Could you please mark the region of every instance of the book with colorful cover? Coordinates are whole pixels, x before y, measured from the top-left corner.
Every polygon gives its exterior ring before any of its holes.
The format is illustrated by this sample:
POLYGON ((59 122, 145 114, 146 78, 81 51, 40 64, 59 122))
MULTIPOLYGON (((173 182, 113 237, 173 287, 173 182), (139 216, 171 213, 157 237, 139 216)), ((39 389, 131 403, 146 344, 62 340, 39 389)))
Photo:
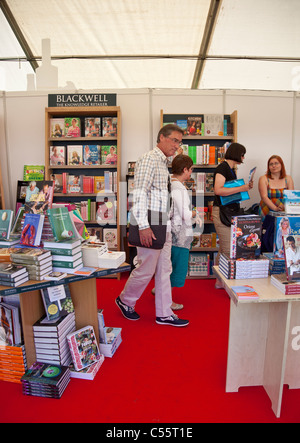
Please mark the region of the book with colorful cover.
POLYGON ((67 335, 67 339, 70 349, 74 366, 77 371, 81 370, 91 365, 96 362, 100 359, 100 354, 98 346, 93 327, 89 325, 85 327, 72 333, 67 335))
POLYGON ((117 117, 102 117, 102 136, 105 137, 116 137, 117 135, 117 117))
POLYGON ((259 296, 252 286, 248 285, 244 285, 240 286, 232 286, 232 290, 239 300, 248 300, 257 299, 260 297, 259 296))
POLYGON ((13 211, 11 210, 2 209, 1 211, 0 209, 0 240, 9 240, 12 226, 13 218, 13 211))
POLYGON ((285 264, 287 280, 290 281, 300 281, 300 235, 295 234, 291 235, 283 235, 283 245, 285 264))
POLYGON ((68 190, 68 193, 78 193, 82 192, 82 181, 81 176, 77 174, 78 175, 68 175, 68 182, 67 186, 68 190))
POLYGON ((49 158, 51 167, 52 166, 61 165, 65 165, 66 163, 66 158, 65 160, 66 154, 66 147, 62 145, 63 146, 53 145, 55 146, 50 146, 50 158, 49 158))
POLYGON ((31 247, 34 246, 39 246, 41 242, 41 239, 44 222, 44 218, 45 218, 44 214, 40 214, 26 213, 25 216, 24 223, 21 235, 20 244, 31 247))
POLYGON ((100 145, 93 145, 89 144, 91 145, 84 145, 83 148, 83 164, 86 165, 100 165, 101 163, 101 149, 100 145))
POLYGON ((285 209, 286 214, 300 214, 300 190, 290 190, 284 189, 283 194, 285 209))
POLYGON ((60 284, 62 285, 51 286, 51 287, 40 289, 48 321, 49 320, 56 320, 61 317, 63 317, 75 311, 71 296, 69 286, 66 284, 60 284))
POLYGON ((85 137, 100 137, 101 135, 101 117, 85 117, 85 137))
POLYGON ((68 209, 65 207, 58 207, 47 210, 48 218, 52 229, 53 235, 56 241, 61 242, 65 241, 69 239, 75 238, 75 230, 72 221, 71 221, 68 209))
POLYGON ((112 165, 116 165, 117 163, 117 146, 115 145, 102 145, 101 148, 101 164, 112 165))
POLYGON ((37 181, 33 180, 28 182, 25 191, 25 201, 24 205, 26 213, 41 214, 45 214, 47 210, 52 207, 53 200, 54 186, 53 181, 37 181))
POLYGON ((2 302, 0 305, 1 310, 0 327, 0 344, 4 345, 6 344, 10 346, 21 343, 21 329, 19 309, 17 306, 14 306, 7 303, 2 302))
POLYGON ((83 163, 83 149, 82 145, 67 145, 67 165, 82 165, 83 163))
POLYGON ((77 209, 74 210, 70 212, 72 213, 69 215, 73 217, 73 222, 76 229, 82 239, 85 240, 89 239, 89 233, 86 227, 79 210, 77 209))
POLYGON ((23 180, 35 180, 37 181, 44 180, 45 174, 45 166, 43 165, 24 165, 23 180))
POLYGON ((262 224, 262 220, 260 216, 254 215, 245 215, 243 216, 238 216, 232 217, 231 233, 230 246, 230 258, 238 259, 241 258, 257 258, 260 256, 261 246, 262 224))
POLYGON ((64 125, 65 137, 80 137, 81 135, 81 123, 80 118, 76 117, 65 117, 64 121, 64 125))
POLYGON ((50 121, 50 135, 49 133, 50 138, 59 138, 64 137, 65 119, 63 118, 51 118, 50 121))
POLYGON ((96 215, 98 224, 101 225, 108 223, 106 224, 115 224, 116 222, 115 205, 115 197, 106 196, 104 195, 98 194, 97 201, 97 213, 96 215))
POLYGON ((188 117, 187 122, 187 134, 192 136, 197 135, 201 135, 202 117, 200 116, 194 116, 192 117, 188 117))
POLYGON ((98 361, 87 367, 79 371, 76 371, 74 365, 72 364, 68 367, 70 367, 70 374, 71 378, 78 378, 88 380, 92 380, 94 379, 102 364, 105 358, 103 354, 100 354, 100 357, 98 361))

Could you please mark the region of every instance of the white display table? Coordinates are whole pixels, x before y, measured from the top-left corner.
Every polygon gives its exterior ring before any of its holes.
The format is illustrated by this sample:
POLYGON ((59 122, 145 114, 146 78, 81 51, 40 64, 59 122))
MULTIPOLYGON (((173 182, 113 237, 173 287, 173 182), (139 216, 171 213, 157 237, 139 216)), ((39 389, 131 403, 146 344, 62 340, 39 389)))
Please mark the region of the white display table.
POLYGON ((239 280, 229 280, 225 278, 217 266, 213 268, 215 275, 224 283, 224 288, 230 297, 231 301, 226 386, 226 392, 237 392, 240 386, 253 386, 262 385, 265 389, 272 402, 272 408, 276 416, 280 417, 282 399, 283 385, 288 384, 290 389, 300 388, 300 352, 294 344, 300 332, 300 294, 294 295, 285 295, 270 283, 270 278, 239 280), (252 286, 259 295, 259 300, 238 300, 231 288, 235 286, 248 285, 252 286))

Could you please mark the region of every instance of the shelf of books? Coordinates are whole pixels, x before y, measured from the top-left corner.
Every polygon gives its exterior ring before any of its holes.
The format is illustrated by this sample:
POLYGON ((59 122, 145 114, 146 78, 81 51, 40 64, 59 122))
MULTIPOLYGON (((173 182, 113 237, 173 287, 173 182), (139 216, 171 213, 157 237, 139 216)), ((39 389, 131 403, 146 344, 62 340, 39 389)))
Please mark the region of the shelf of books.
POLYGON ((45 108, 45 179, 54 181, 53 207, 60 205, 72 205, 77 208, 91 236, 108 243, 109 249, 120 250, 119 201, 118 197, 119 193, 121 155, 121 112, 119 107, 81 107, 55 108, 45 108))
POLYGON ((213 277, 213 266, 218 250, 218 240, 214 229, 214 225, 212 219, 212 210, 214 198, 213 183, 214 169, 223 161, 226 150, 231 143, 236 141, 237 137, 237 110, 230 115, 216 114, 165 114, 161 109, 160 116, 160 120, 161 126, 172 123, 176 124, 182 128, 184 132, 183 139, 183 144, 179 149, 177 153, 184 153, 188 155, 192 158, 194 164, 193 171, 191 178, 185 185, 189 192, 193 206, 196 210, 198 215, 202 221, 202 227, 197 226, 194 230, 194 236, 190 253, 189 263, 188 278, 209 278, 213 277))

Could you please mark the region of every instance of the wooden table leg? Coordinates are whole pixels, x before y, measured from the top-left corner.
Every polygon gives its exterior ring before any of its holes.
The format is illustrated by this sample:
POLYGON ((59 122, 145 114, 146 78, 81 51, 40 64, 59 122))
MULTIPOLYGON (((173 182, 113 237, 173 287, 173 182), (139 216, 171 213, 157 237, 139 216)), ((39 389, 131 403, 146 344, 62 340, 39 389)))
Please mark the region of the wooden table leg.
POLYGON ((263 385, 272 403, 272 408, 276 416, 280 416, 282 397, 283 386, 285 371, 287 351, 289 332, 290 326, 291 306, 291 302, 270 303, 269 307, 268 337, 266 345, 266 349, 264 369, 264 380, 263 385))
POLYGON ((45 311, 40 292, 40 290, 30 292, 20 293, 20 307, 24 340, 28 369, 36 360, 36 355, 33 332, 33 324, 39 320, 45 313, 45 311))
POLYGON ((93 326, 95 333, 96 338, 99 344, 99 329, 98 324, 97 301, 97 295, 96 278, 91 278, 93 279, 88 279, 74 282, 69 284, 71 295, 75 310, 75 316, 76 328, 79 329, 89 325, 93 326))
POLYGON ((226 392, 237 392, 240 386, 257 386, 263 384, 264 362, 267 335, 269 304, 248 303, 235 305, 231 300, 230 315, 229 340, 226 385, 226 392))

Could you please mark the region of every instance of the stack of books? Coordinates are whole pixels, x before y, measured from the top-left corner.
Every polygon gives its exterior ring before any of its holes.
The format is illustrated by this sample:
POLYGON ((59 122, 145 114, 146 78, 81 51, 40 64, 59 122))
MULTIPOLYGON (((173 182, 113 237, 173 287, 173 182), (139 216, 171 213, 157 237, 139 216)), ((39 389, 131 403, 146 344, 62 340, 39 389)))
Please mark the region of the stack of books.
POLYGON ((112 357, 120 345, 122 341, 121 333, 122 329, 123 328, 110 327, 106 327, 105 330, 106 335, 107 343, 100 343, 100 352, 106 357, 112 357))
POLYGON ((98 264, 99 268, 112 269, 118 268, 120 266, 125 262, 126 256, 124 251, 108 251, 104 253, 98 258, 98 264))
POLYGON ((268 277, 269 269, 269 260, 262 256, 257 259, 232 259, 224 254, 220 254, 219 265, 219 269, 222 274, 228 279, 264 278, 268 277))
POLYGON ((38 361, 46 363, 52 363, 60 365, 68 365, 71 363, 72 359, 67 341, 67 335, 75 330, 75 312, 60 318, 54 322, 48 320, 46 316, 43 317, 37 322, 33 326, 34 341, 36 350, 36 357, 38 361))
POLYGON ((68 367, 59 365, 40 363, 42 362, 35 362, 23 376, 21 380, 22 384, 22 391, 24 395, 55 398, 60 398, 68 385, 70 381, 70 371, 68 367))
POLYGON ((100 354, 99 360, 91 365, 77 372, 73 363, 69 366, 70 370, 70 374, 71 378, 76 378, 88 380, 93 380, 98 372, 105 358, 103 354, 100 354))
POLYGON ((277 274, 271 275, 271 283, 284 294, 287 295, 300 294, 300 281, 291 281, 287 280, 286 272, 281 274, 277 274))
POLYGON ((58 272, 64 272, 72 274, 83 266, 82 255, 81 248, 76 254, 69 256, 71 255, 52 255, 52 261, 53 271, 58 272))
POLYGON ((98 309, 98 318, 99 332, 100 342, 99 346, 100 348, 100 352, 106 357, 112 357, 120 345, 122 341, 121 332, 123 328, 107 327, 105 326, 105 322, 103 313, 103 309, 98 309))
POLYGON ((53 237, 47 241, 46 240, 43 244, 43 248, 46 250, 50 251, 52 255, 57 256, 63 255, 66 256, 73 256, 78 253, 81 249, 81 241, 79 238, 75 239, 76 238, 65 241, 63 241, 57 242, 53 237))
POLYGON ((283 257, 279 257, 275 255, 276 254, 269 252, 265 252, 267 253, 263 253, 263 256, 267 258, 269 261, 269 271, 270 275, 276 274, 280 274, 285 272, 285 260, 283 257))
POLYGON ((22 343, 19 345, 11 346, 5 345, 7 346, 0 345, 0 380, 12 382, 17 383, 21 383, 21 378, 27 370, 27 365, 25 347, 22 343))
POLYGON ((43 249, 31 248, 15 248, 11 254, 11 259, 14 264, 22 265, 25 266, 29 274, 29 279, 38 281, 43 280, 43 276, 47 274, 52 271, 52 260, 50 251, 47 251, 43 249))
POLYGON ((82 245, 82 255, 84 267, 85 266, 99 267, 99 260, 100 256, 108 251, 107 243, 103 242, 98 242, 100 243, 86 243, 82 245))
POLYGON ((63 272, 72 274, 83 266, 82 253, 81 242, 80 238, 74 239, 58 242, 53 239, 48 241, 44 242, 44 249, 51 252, 52 260, 53 271, 58 272, 63 272))
POLYGON ((10 262, 0 262, 0 285, 5 286, 16 287, 24 283, 29 280, 29 274, 27 271, 26 267, 22 265, 18 265, 10 262))

